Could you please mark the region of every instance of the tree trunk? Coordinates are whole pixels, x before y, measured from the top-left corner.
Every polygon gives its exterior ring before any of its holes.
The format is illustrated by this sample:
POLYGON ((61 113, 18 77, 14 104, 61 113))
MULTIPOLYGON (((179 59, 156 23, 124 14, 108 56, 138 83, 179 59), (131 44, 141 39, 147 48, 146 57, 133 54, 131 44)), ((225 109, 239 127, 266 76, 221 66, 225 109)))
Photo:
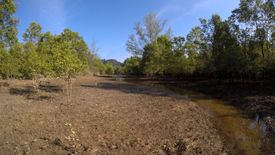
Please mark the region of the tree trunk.
POLYGON ((66 85, 67 93, 67 105, 70 101, 69 97, 70 95, 69 83, 69 79, 67 79, 67 87, 66 85))
POLYGON ((72 87, 72 83, 71 78, 69 75, 67 79, 66 78, 67 85, 66 83, 67 95, 67 102, 68 104, 71 100, 72 87))
POLYGON ((264 44, 263 42, 261 46, 262 58, 262 64, 263 62, 262 66, 263 64, 262 69, 262 79, 264 82, 265 78, 265 57, 264 48, 264 44))
POLYGON ((35 91, 38 91, 39 89, 38 90, 39 86, 38 78, 34 76, 32 79, 32 84, 35 91))

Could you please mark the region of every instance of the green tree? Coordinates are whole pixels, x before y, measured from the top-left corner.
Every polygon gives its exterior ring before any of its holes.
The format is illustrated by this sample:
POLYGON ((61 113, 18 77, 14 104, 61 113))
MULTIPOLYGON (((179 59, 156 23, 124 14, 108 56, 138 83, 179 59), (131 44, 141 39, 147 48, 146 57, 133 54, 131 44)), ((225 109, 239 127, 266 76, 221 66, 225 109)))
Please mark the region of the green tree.
POLYGON ((203 36, 203 32, 201 28, 196 26, 191 31, 187 36, 187 40, 185 44, 185 55, 187 55, 187 60, 188 71, 189 69, 188 74, 192 74, 196 72, 202 72, 203 67, 205 67, 205 63, 204 65, 203 60, 208 58, 203 56, 205 53, 204 48, 203 48, 205 44, 203 36))
POLYGON ((21 78, 22 76, 22 70, 24 66, 24 55, 23 46, 20 44, 15 44, 9 49, 9 53, 7 59, 8 60, 7 63, 8 67, 6 68, 8 71, 7 79, 8 78, 21 78))
POLYGON ((61 41, 60 37, 57 37, 57 42, 58 46, 56 46, 52 49, 53 55, 52 57, 53 61, 53 65, 52 63, 54 74, 55 72, 55 76, 63 78, 67 83, 67 93, 68 101, 70 100, 71 96, 72 85, 72 81, 71 79, 75 76, 81 73, 85 70, 87 66, 86 65, 87 63, 83 61, 78 57, 77 53, 74 49, 72 43, 67 41, 61 41))
POLYGON ((1 78, 9 78, 10 76, 9 72, 10 62, 9 64, 10 60, 10 53, 6 50, 3 48, 1 49, 0 50, 0 72, 1 78))
POLYGON ((1 1, 0 2, 0 55, 1 53, 0 58, 1 59, 0 63, 0 67, 1 73, 2 78, 6 78, 8 79, 11 77, 15 77, 19 76, 19 67, 18 65, 22 62, 16 62, 16 60, 19 56, 15 55, 16 51, 14 49, 18 48, 18 46, 17 31, 16 26, 18 22, 13 15, 16 11, 16 6, 14 1, 12 0, 3 0, 1 1))
POLYGON ((171 64, 172 48, 172 43, 167 36, 161 36, 155 41, 150 44, 147 44, 144 49, 143 58, 142 62, 143 64, 144 73, 148 75, 154 75, 156 74, 161 75, 168 74, 169 72, 169 67, 171 64))
POLYGON ((140 74, 142 73, 141 68, 141 58, 137 57, 131 57, 129 58, 128 58, 124 61, 123 66, 123 72, 126 74, 134 74, 132 75, 140 74))
POLYGON ((171 29, 166 29, 166 21, 163 21, 157 17, 157 15, 153 13, 151 13, 146 16, 145 16, 143 24, 139 23, 136 24, 134 28, 134 29, 136 32, 136 34, 134 35, 130 35, 128 40, 126 44, 127 48, 128 51, 135 56, 140 57, 141 57, 144 51, 144 47, 148 44, 149 44, 157 40, 161 35, 165 35, 170 36, 171 34, 171 29))
POLYGON ((87 57, 88 59, 89 71, 95 74, 104 74, 105 70, 105 66, 97 54, 97 53, 99 50, 97 47, 95 42, 93 42, 90 48, 90 52, 88 53, 88 57, 87 57))
POLYGON ((112 63, 106 63, 105 66, 105 73, 109 75, 113 75, 115 73, 115 69, 112 63))
POLYGON ((45 72, 46 70, 46 68, 42 66, 46 64, 45 63, 43 59, 40 57, 42 56, 40 52, 39 54, 37 48, 38 41, 39 43, 41 36, 42 38, 42 27, 38 24, 34 22, 32 22, 23 35, 23 38, 26 43, 24 44, 25 58, 25 65, 23 70, 23 74, 25 78, 29 78, 33 80, 33 85, 36 89, 40 76, 41 78, 43 74, 42 71, 45 72))
POLYGON ((179 75, 183 74, 186 70, 185 68, 186 66, 185 62, 186 62, 185 44, 185 38, 183 37, 174 37, 171 42, 172 44, 172 54, 170 49, 169 61, 168 65, 170 66, 167 69, 167 73, 174 75, 179 75))
POLYGON ((74 32, 69 29, 66 29, 60 34, 62 42, 68 42, 72 45, 71 46, 77 55, 80 60, 87 65, 88 62, 87 57, 90 51, 87 45, 81 36, 76 32, 74 32))
POLYGON ((13 15, 16 11, 16 6, 14 0, 2 0, 0 3, 0 43, 2 48, 5 47, 10 47, 18 42, 17 36, 18 32, 16 26, 18 22, 18 21, 13 15))
POLYGON ((28 42, 24 45, 25 57, 25 62, 24 73, 24 77, 29 78, 35 80, 40 76, 38 75, 42 75, 42 69, 43 69, 42 65, 42 61, 40 56, 37 51, 37 46, 32 42, 28 42))
POLYGON ((214 65, 216 69, 216 75, 220 78, 229 78, 233 79, 242 72, 242 68, 243 68, 245 64, 244 63, 245 58, 238 43, 236 38, 231 33, 229 25, 227 21, 222 21, 220 17, 217 15, 213 15, 211 21, 213 24, 213 32, 212 53, 214 61, 214 65))
POLYGON ((89 69, 92 73, 97 74, 103 74, 105 71, 105 66, 97 55, 93 53, 91 53, 88 55, 88 59, 89 69))
POLYGON ((41 35, 41 38, 38 43, 37 48, 37 52, 41 59, 41 75, 45 77, 54 77, 55 75, 53 68, 53 56, 54 54, 53 49, 57 47, 59 43, 59 42, 56 41, 57 36, 52 35, 50 32, 48 32, 46 33, 41 35))
POLYGON ((34 22, 32 22, 29 27, 28 27, 26 31, 23 35, 23 38, 25 42, 34 42, 32 43, 37 44, 42 34, 42 27, 38 24, 34 22))
POLYGON ((118 66, 114 68, 114 73, 115 75, 119 75, 123 74, 123 67, 122 66, 118 66))
POLYGON ((262 75, 263 80, 265 77, 265 73, 266 69, 272 62, 273 57, 274 53, 274 49, 271 44, 272 38, 272 34, 274 30, 275 8, 273 0, 242 0, 240 3, 239 8, 235 9, 231 17, 236 23, 240 25, 242 24, 247 34, 251 36, 249 40, 250 44, 248 48, 257 55, 258 51, 261 58, 260 63, 262 75))
POLYGON ((42 35, 40 40, 38 43, 37 52, 40 57, 42 70, 41 73, 45 76, 58 77, 62 78, 66 81, 66 85, 68 102, 71 96, 72 84, 72 78, 84 72, 88 67, 88 49, 85 43, 81 37, 76 33, 66 28, 60 35, 53 35, 48 32, 42 35))
POLYGON ((69 101, 71 97, 72 83, 72 78, 82 73, 86 70, 88 66, 88 62, 87 57, 84 57, 86 51, 80 51, 83 49, 87 49, 84 47, 87 47, 85 43, 80 36, 79 37, 77 33, 75 33, 68 29, 65 29, 63 33, 62 34, 58 36, 54 36, 52 41, 52 36, 47 36, 50 42, 53 41, 54 44, 48 49, 50 49, 49 53, 51 58, 52 67, 54 75, 54 76, 62 78, 66 81, 67 93, 68 101, 69 101))

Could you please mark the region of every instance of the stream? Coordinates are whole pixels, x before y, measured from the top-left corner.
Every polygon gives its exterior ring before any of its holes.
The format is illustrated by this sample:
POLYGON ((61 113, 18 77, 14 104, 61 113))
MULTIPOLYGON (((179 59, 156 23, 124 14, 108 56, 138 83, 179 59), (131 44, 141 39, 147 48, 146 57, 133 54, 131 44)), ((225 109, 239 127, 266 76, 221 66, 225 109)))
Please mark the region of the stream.
POLYGON ((207 111, 213 119, 215 125, 218 130, 220 135, 223 137, 226 147, 230 154, 255 155, 261 154, 265 154, 263 151, 263 147, 264 143, 263 141, 265 138, 265 128, 264 123, 260 120, 258 116, 256 116, 255 120, 251 120, 246 114, 236 107, 235 107, 224 101, 216 99, 211 98, 199 93, 187 90, 182 89, 175 86, 163 86, 168 89, 179 94, 186 96, 190 100, 196 103, 207 111))
MULTIPOLYGON (((138 81, 131 81, 135 83, 147 85, 151 87, 158 87, 169 90, 180 95, 185 96, 185 98, 191 101, 196 103, 208 112, 211 117, 216 128, 223 139, 227 151, 230 154, 253 155, 266 154, 269 154, 265 152, 274 144, 270 144, 266 136, 265 125, 263 121, 259 119, 259 116, 256 116, 254 120, 252 119, 245 113, 240 109, 222 100, 212 98, 203 94, 174 86, 156 83, 148 81, 147 82, 143 82, 136 80, 138 81)), ((125 79, 119 79, 120 81, 125 79)))

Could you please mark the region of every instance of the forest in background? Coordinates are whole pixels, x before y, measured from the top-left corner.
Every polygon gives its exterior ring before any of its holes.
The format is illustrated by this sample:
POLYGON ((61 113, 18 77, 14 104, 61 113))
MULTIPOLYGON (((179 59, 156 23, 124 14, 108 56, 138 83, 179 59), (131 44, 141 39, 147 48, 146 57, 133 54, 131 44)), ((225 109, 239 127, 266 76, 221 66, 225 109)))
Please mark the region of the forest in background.
MULTIPOLYGON (((264 152, 274 151, 275 111, 274 83, 275 75, 275 9, 274 0, 241 0, 239 5, 227 19, 222 19, 218 14, 214 14, 210 19, 200 19, 200 25, 194 27, 187 36, 175 36, 165 20, 160 19, 156 14, 151 13, 144 17, 144 21, 137 23, 134 27, 135 33, 129 36, 126 46, 132 56, 121 63, 113 59, 109 60, 103 60, 96 54, 98 50, 95 45, 89 47, 80 34, 67 28, 61 34, 53 34, 49 32, 43 32, 41 25, 35 22, 30 23, 23 36, 23 42, 19 41, 17 25, 19 21, 14 15, 16 11, 16 5, 15 0, 0 0, 0 72, 1 104, 4 106, 2 124, 8 124, 6 128, 1 128, 2 134, 0 149, 5 151, 8 147, 12 152, 16 148, 22 148, 23 154, 27 153, 25 145, 21 145, 22 133, 30 137, 23 141, 31 142, 32 149, 47 150, 64 149, 72 154, 77 153, 78 146, 86 152, 86 146, 95 149, 103 144, 121 143, 126 146, 114 145, 116 150, 134 150, 129 144, 137 138, 138 151, 144 151, 144 144, 148 143, 148 130, 153 129, 158 134, 151 136, 157 145, 149 145, 150 151, 153 147, 160 149, 159 139, 167 140, 165 133, 173 133, 170 148, 178 147, 177 136, 183 133, 195 137, 187 143, 188 149, 192 148, 197 140, 205 140, 197 137, 199 132, 207 141, 203 143, 198 143, 194 149, 195 153, 202 146, 210 151, 224 148, 216 137, 213 123, 223 127, 233 127, 225 130, 228 135, 228 144, 234 144, 231 150, 235 150, 238 145, 251 143, 252 147, 244 148, 249 151, 256 147, 264 152), (77 141, 77 145, 72 144, 63 145, 68 139, 56 132, 67 131, 67 120, 74 124, 88 125, 84 128, 79 129, 79 133, 83 132, 91 136, 83 135, 84 141, 77 141), (79 77, 73 88, 72 78, 91 73, 97 75, 133 75, 133 80, 130 76, 124 80, 133 82, 122 82, 120 76, 115 78, 79 77), (254 138, 251 132, 251 124, 247 125, 243 120, 249 121, 255 118, 255 126, 261 126, 267 132, 260 135, 260 139, 254 138), (189 91, 206 97, 202 97, 203 104, 198 101, 196 104, 206 105, 206 111, 190 104, 188 100, 192 101, 192 95, 189 91), (140 124, 145 124, 152 123, 140 138, 144 140, 140 145, 135 130, 140 132, 140 124), (208 115, 203 115, 214 110, 222 115, 212 115, 222 123, 208 122, 208 115), (114 137, 114 141, 108 139, 95 139, 90 132, 100 135, 120 135, 114 137), (55 132, 48 131, 42 132, 46 126, 53 126, 55 132), (136 76, 151 77, 159 81, 153 82, 148 78, 142 78, 137 80, 136 76), (41 149, 41 140, 51 146, 41 149), (41 133, 46 136, 33 145, 41 133), (57 123, 50 121, 46 124, 36 123, 56 119, 57 123), (242 133, 248 134, 248 138, 239 138, 242 133), (164 94, 157 86, 165 86, 164 94), (129 126, 122 126, 120 122, 126 122, 129 126), (66 89, 67 103, 63 98, 66 89), (232 109, 238 108, 237 112, 232 113, 232 109), (159 114, 164 117, 154 117, 159 114), (180 130, 182 125, 186 130, 180 130), (227 81, 218 85, 220 81, 227 81), (146 119, 139 119, 142 115, 146 119), (66 124, 64 126, 52 124, 66 124), (247 83, 234 83, 242 81, 247 83), (15 142, 6 143, 11 140, 15 142), (23 81, 27 79, 33 81, 23 81), (110 121, 111 117, 115 119, 110 121)), ((180 138, 180 149, 185 145, 180 138)), ((169 146, 161 149, 169 152, 169 146)), ((114 150, 105 144, 105 149, 114 150)), ((240 149, 243 155, 245 150, 240 149)))
POLYGON ((273 0, 241 0, 238 8, 232 11, 232 15, 224 21, 218 14, 214 14, 211 19, 200 19, 201 25, 194 27, 186 37, 173 35, 171 28, 167 28, 167 22, 160 19, 153 13, 147 15, 142 23, 137 23, 134 28, 135 34, 131 35, 126 43, 127 49, 133 56, 129 58, 121 65, 113 61, 103 61, 95 54, 97 50, 96 47, 90 49, 79 34, 69 29, 65 29, 61 34, 55 35, 48 32, 42 33, 42 27, 35 22, 31 23, 23 35, 24 42, 19 42, 17 37, 18 33, 17 26, 19 20, 14 17, 16 10, 16 5, 14 0, 1 0, 0 5, 0 76, 3 79, 15 78, 20 79, 38 79, 44 77, 60 77, 68 79, 74 76, 91 72, 95 74, 123 74, 174 77, 201 77, 212 78, 222 80, 257 80, 270 79, 275 77, 275 9, 273 0))
POLYGON ((109 68, 113 68, 110 63, 104 64, 95 53, 97 49, 93 46, 91 50, 81 36, 76 32, 66 28, 61 34, 56 35, 49 32, 42 33, 42 26, 35 22, 32 22, 23 34, 23 42, 19 43, 17 25, 20 21, 13 15, 16 11, 16 4, 14 0, 2 0, 0 3, 0 78, 5 79, 15 78, 18 79, 33 79, 33 80, 45 77, 59 77, 69 79, 74 76, 90 72, 97 73, 112 73, 109 68))
POLYGON ((143 75, 172 77, 203 77, 224 80, 228 80, 232 81, 237 80, 261 80, 275 78, 275 15, 274 0, 241 0, 238 8, 232 11, 232 15, 223 21, 218 14, 214 14, 211 19, 200 19, 201 25, 194 27, 186 37, 172 35, 172 30, 166 26, 166 21, 162 21, 154 13, 147 15, 142 23, 137 23, 134 28, 136 33, 130 36, 127 45, 128 51, 133 54, 133 57, 129 58, 124 62, 123 69, 127 74, 143 74, 143 75))

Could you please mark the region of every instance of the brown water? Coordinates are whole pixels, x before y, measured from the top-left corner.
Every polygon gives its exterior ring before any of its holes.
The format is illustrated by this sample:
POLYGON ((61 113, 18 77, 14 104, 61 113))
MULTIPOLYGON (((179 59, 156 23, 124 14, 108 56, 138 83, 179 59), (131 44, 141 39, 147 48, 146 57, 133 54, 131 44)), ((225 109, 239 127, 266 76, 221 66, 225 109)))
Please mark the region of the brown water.
POLYGON ((264 123, 256 117, 255 119, 248 118, 248 114, 245 113, 240 109, 222 100, 212 98, 197 92, 192 91, 174 86, 168 86, 151 82, 145 82, 135 81, 135 83, 140 83, 154 87, 161 87, 172 91, 184 96, 189 100, 194 102, 206 110, 213 119, 215 125, 223 139, 225 143, 226 148, 229 154, 244 155, 251 155, 268 154, 273 144, 269 142, 266 136, 265 127, 264 123))
POLYGON ((170 87, 166 86, 168 89, 185 96, 190 100, 196 103, 208 111, 208 112, 215 122, 215 124, 220 134, 223 138, 226 146, 230 154, 253 155, 264 154, 262 149, 264 144, 263 143, 264 136, 265 136, 263 123, 257 119, 253 120, 250 118, 238 108, 231 105, 224 101, 216 99, 210 98, 202 94, 196 92, 190 91, 175 87, 176 86, 170 87))

